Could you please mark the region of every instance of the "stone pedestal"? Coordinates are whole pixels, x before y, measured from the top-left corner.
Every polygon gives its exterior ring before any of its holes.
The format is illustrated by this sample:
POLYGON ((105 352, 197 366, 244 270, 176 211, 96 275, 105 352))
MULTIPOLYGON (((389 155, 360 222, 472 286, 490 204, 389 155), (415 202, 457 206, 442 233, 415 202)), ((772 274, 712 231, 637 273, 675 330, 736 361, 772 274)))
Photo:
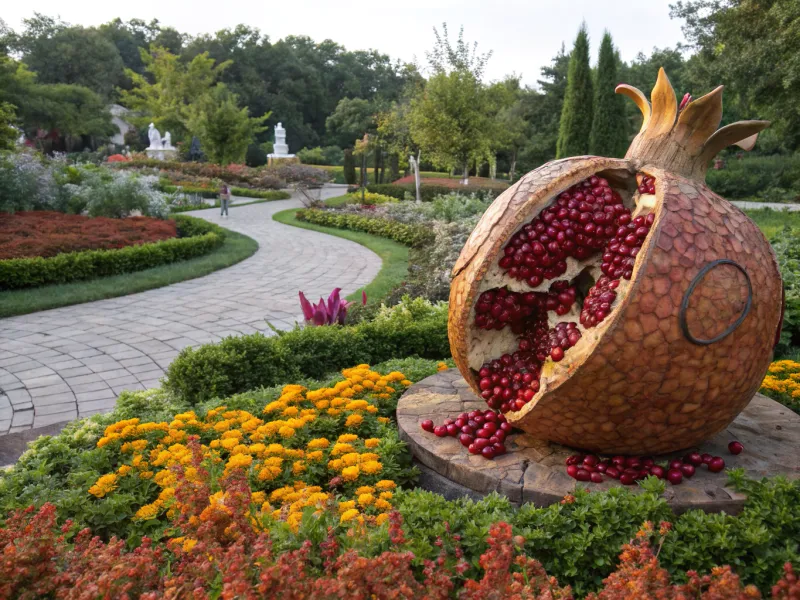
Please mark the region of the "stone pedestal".
POLYGON ((284 155, 268 154, 268 166, 278 166, 282 164, 299 164, 300 162, 299 158, 294 155, 284 155))
MULTIPOLYGON (((469 453, 454 437, 439 438, 421 429, 420 422, 428 417, 438 424, 446 418, 454 418, 462 412, 486 408, 486 403, 472 392, 457 370, 451 369, 427 378, 409 388, 399 401, 397 414, 400 436, 407 443, 423 470, 422 482, 425 487, 451 495, 463 493, 474 497, 496 491, 507 496, 514 503, 532 502, 541 506, 557 502, 580 485, 592 491, 602 491, 622 484, 608 477, 602 484, 580 483, 566 475, 565 459, 577 450, 533 438, 523 433, 513 434, 506 439, 507 454, 491 460, 469 453)), ((727 429, 695 449, 725 458, 726 468, 743 468, 748 476, 754 478, 782 475, 800 479, 800 416, 765 396, 756 394, 748 406, 727 429), (746 450, 736 457, 728 452, 727 445, 731 440, 740 440, 746 450)), ((711 512, 735 514, 741 510, 746 497, 725 486, 726 473, 712 473, 702 466, 692 478, 677 486, 667 485, 665 497, 676 513, 696 508, 711 512)), ((684 451, 657 458, 661 460, 683 457, 684 451)), ((635 493, 642 491, 638 486, 626 486, 635 493)))
POLYGON ((177 158, 177 148, 148 148, 144 150, 149 158, 163 161, 166 160, 171 161, 177 158))

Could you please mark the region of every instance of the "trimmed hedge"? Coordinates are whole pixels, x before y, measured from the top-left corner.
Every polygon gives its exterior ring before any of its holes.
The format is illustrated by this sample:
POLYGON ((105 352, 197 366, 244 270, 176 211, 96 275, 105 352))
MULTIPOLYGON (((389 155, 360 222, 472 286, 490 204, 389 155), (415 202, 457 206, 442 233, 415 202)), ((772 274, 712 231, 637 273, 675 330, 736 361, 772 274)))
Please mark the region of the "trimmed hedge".
POLYGON ((233 187, 231 189, 231 194, 235 196, 247 197, 271 200, 283 200, 291 198, 291 193, 281 190, 261 190, 245 188, 233 187))
POLYGON ((47 258, 40 257, 0 260, 0 290, 18 289, 104 277, 142 270, 166 264, 185 260, 206 254, 222 245, 225 238, 224 230, 215 224, 199 219, 183 215, 177 215, 172 218, 176 221, 179 237, 157 242, 111 250, 94 250, 61 254, 47 258))
POLYGON ((796 202, 800 196, 800 155, 791 156, 746 156, 740 159, 732 157, 726 159, 724 169, 709 169, 706 176, 707 183, 714 192, 728 199, 751 199, 755 197, 772 201, 796 202))
POLYGON ((326 326, 297 328, 270 338, 259 333, 225 339, 218 343, 184 349, 168 368, 164 386, 182 400, 195 404, 217 397, 221 398, 253 389, 272 386, 305 378, 320 378, 330 373, 361 363, 374 364, 398 357, 417 356, 424 358, 441 359, 451 356, 447 330, 447 313, 443 310, 440 315, 398 323, 381 321, 366 322, 353 326, 326 326))
POLYGON ((365 232, 394 240, 409 246, 419 246, 432 241, 433 235, 429 229, 420 225, 409 225, 381 218, 363 217, 359 215, 312 209, 307 209, 296 212, 296 219, 319 225, 365 232))
MULTIPOLYGON (((433 201, 438 195, 448 195, 455 192, 468 195, 473 194, 482 199, 486 200, 490 200, 499 195, 501 191, 489 189, 477 186, 464 186, 452 187, 437 185, 425 184, 423 178, 420 190, 421 199, 426 202, 433 201)), ((402 184, 370 184, 366 186, 368 191, 390 196, 402 200, 405 198, 405 194, 408 193, 415 197, 415 186, 402 184)))

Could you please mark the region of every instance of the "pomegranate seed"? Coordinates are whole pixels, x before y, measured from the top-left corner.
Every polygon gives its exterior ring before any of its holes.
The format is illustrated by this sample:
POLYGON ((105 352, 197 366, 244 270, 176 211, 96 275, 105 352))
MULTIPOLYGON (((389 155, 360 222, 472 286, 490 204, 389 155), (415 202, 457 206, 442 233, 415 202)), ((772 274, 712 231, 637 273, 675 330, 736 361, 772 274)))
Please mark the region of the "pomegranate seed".
POLYGON ((683 464, 683 461, 679 459, 675 459, 669 462, 669 469, 672 470, 679 470, 683 464))
POLYGON ((459 428, 453 423, 446 425, 446 430, 448 435, 453 437, 456 436, 459 431, 459 428))
POLYGON ((590 479, 592 483, 601 483, 605 480, 602 474, 598 472, 594 472, 590 474, 590 479))
POLYGON ((434 434, 438 437, 444 437, 448 435, 446 426, 442 425, 438 426, 436 426, 433 431, 434 434))
POLYGON ((666 475, 666 471, 663 467, 654 464, 650 468, 650 473, 660 479, 665 479, 666 475))
POLYGON ((432 420, 428 419, 421 421, 421 428, 426 431, 429 432, 433 432, 434 430, 434 424, 432 420))
POLYGON ((725 469, 725 464, 724 460, 720 457, 713 457, 708 464, 708 468, 710 472, 716 473, 720 472, 725 469))
POLYGON ((705 453, 701 455, 702 462, 707 465, 711 462, 714 457, 711 454, 705 453))
POLYGON ((633 475, 628 473, 622 473, 619 477, 619 481, 624 485, 633 485, 635 484, 635 480, 633 475))
POLYGON ((585 482, 590 481, 591 477, 591 476, 590 472, 584 469, 578 469, 576 474, 575 477, 578 481, 581 481, 585 482))
POLYGON ((678 485, 682 483, 683 477, 683 472, 679 469, 670 469, 666 475, 667 480, 673 485, 678 485))
POLYGON ((606 475, 615 479, 619 479, 621 475, 619 470, 615 467, 611 466, 613 467, 608 467, 605 472, 606 475))
POLYGON ((493 459, 495 456, 495 450, 493 446, 486 446, 481 450, 481 453, 485 459, 493 459))
POLYGON ((569 476, 573 478, 576 478, 578 470, 578 469, 577 465, 573 464, 569 464, 571 465, 568 465, 566 471, 569 476))
POLYGON ((691 464, 696 467, 702 465, 704 462, 703 456, 699 453, 693 452, 684 457, 684 462, 691 464))
POLYGON ((696 469, 694 465, 690 464, 682 464, 680 469, 682 473, 685 477, 690 478, 695 474, 696 469))
POLYGON ((728 449, 731 454, 736 455, 740 454, 744 450, 744 446, 738 441, 733 441, 728 444, 728 449))

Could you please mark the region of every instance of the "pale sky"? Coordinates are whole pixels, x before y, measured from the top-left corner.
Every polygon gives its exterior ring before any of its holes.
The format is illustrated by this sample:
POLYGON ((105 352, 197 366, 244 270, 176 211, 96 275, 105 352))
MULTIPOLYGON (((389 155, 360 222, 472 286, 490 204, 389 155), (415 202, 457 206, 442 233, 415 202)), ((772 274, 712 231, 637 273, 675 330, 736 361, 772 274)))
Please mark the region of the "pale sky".
POLYGON ((331 39, 350 49, 376 49, 393 57, 425 64, 425 51, 431 48, 434 40, 432 28, 447 21, 452 41, 463 24, 467 41, 478 41, 480 51, 495 51, 486 69, 487 80, 499 79, 512 72, 522 75, 524 84, 534 84, 543 65, 548 64, 563 42, 570 48, 581 22, 585 20, 589 28, 592 58, 594 63, 604 28, 609 30, 624 60, 629 61, 640 51, 648 53, 655 47, 672 47, 683 39, 680 21, 669 19, 669 0, 515 0, 496 2, 481 0, 402 0, 398 1, 290 0, 255 2, 251 0, 137 0, 133 2, 109 2, 105 0, 29 0, 25 2, 6 0, 0 14, 9 26, 19 30, 22 18, 31 17, 34 11, 61 18, 72 24, 97 25, 115 18, 150 20, 155 17, 163 24, 191 34, 213 32, 242 23, 258 28, 273 41, 289 35, 308 35, 316 41, 331 39))

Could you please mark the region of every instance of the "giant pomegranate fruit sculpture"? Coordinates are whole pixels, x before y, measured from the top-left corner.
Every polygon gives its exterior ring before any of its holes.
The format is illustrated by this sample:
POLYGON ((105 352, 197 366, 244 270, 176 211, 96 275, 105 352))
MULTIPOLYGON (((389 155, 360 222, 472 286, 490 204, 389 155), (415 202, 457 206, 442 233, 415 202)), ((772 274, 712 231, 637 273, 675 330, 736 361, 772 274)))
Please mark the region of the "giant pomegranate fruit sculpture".
POLYGON ((468 240, 454 268, 450 299, 449 334, 455 362, 473 389, 512 424, 539 438, 603 453, 660 453, 691 447, 725 428, 752 399, 769 365, 782 314, 782 282, 771 246, 754 223, 742 212, 704 186, 708 161, 732 143, 749 150, 767 121, 740 121, 717 130, 722 116, 722 87, 696 100, 687 95, 680 106, 663 68, 651 95, 652 107, 641 91, 623 84, 616 90, 634 100, 645 118, 624 159, 583 156, 553 161, 529 173, 493 202, 468 240))

